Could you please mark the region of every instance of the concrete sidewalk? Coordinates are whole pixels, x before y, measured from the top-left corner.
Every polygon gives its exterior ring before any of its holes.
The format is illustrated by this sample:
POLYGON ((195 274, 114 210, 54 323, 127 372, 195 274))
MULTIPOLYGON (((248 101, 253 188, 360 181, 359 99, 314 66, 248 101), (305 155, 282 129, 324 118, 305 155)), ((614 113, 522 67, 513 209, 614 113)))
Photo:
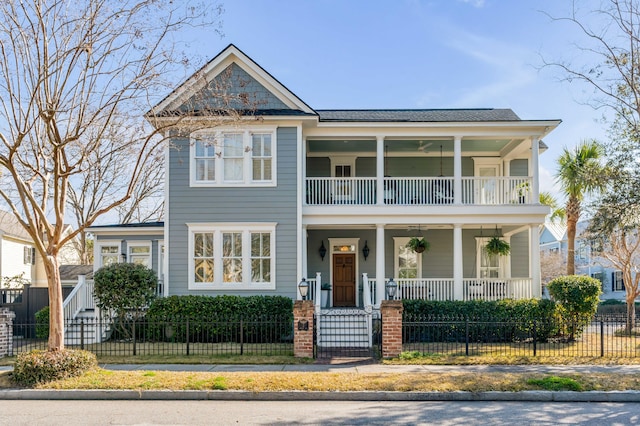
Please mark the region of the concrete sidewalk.
POLYGON ((467 373, 512 373, 531 372, 552 374, 563 373, 605 373, 636 374, 640 373, 640 365, 390 365, 361 362, 344 362, 331 364, 299 364, 295 365, 273 364, 248 365, 240 364, 101 364, 102 369, 131 371, 136 370, 211 372, 335 372, 366 373, 448 373, 452 372, 467 373))
MULTIPOLYGON (((285 400, 370 401, 502 401, 563 402, 640 402, 640 391, 621 391, 603 392, 599 391, 579 392, 562 391, 486 392, 395 392, 379 391, 339 392, 308 392, 300 391, 266 392, 230 391, 208 390, 204 391, 136 390, 50 390, 21 389, 17 390, 0 390, 0 400, 266 400, 281 401, 285 400)), ((473 374, 478 373, 503 373, 532 372, 552 374, 565 373, 605 373, 636 374, 640 373, 640 365, 478 365, 460 366, 438 365, 390 365, 356 362, 345 362, 336 364, 271 365, 196 364, 101 364, 101 367, 109 370, 132 371, 136 370, 147 371, 236 372, 340 372, 381 374, 386 373, 443 373, 456 372, 473 374)), ((11 370, 11 367, 0 367, 0 371, 11 370)))

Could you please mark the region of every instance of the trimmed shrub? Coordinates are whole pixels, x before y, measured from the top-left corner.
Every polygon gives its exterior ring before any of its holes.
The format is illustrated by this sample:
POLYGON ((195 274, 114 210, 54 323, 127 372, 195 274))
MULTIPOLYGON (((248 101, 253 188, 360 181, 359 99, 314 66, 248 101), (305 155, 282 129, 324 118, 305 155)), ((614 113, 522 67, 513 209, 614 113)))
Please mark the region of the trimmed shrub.
POLYGON ((99 269, 94 275, 94 292, 97 306, 104 310, 113 312, 114 330, 126 339, 132 338, 134 331, 129 328, 129 319, 141 316, 143 309, 147 307, 155 297, 158 280, 154 271, 140 264, 126 263, 116 263, 99 269))
POLYGON ((97 358, 93 353, 82 350, 73 350, 51 351, 33 350, 33 351, 18 354, 12 375, 12 380, 19 385, 24 386, 31 386, 42 383, 78 376, 91 369, 97 366, 97 358))
POLYGON ((451 341, 465 341, 467 334, 467 319, 470 323, 468 334, 471 341, 494 342, 506 342, 521 341, 531 337, 535 326, 536 338, 540 341, 545 341, 557 334, 558 329, 554 317, 556 307, 553 301, 542 299, 518 300, 506 299, 495 301, 442 301, 404 300, 403 322, 405 326, 404 342, 451 341), (423 322, 430 322, 429 326, 422 326, 423 322))
POLYGON ((293 302, 290 298, 281 296, 251 296, 245 297, 228 295, 212 296, 187 295, 189 296, 174 296, 156 299, 150 306, 146 314, 148 325, 148 336, 155 340, 184 342, 187 337, 186 320, 189 319, 189 342, 208 342, 237 341, 240 337, 240 320, 242 320, 242 337, 245 342, 269 342, 280 341, 291 338, 293 319, 293 302))
POLYGON ((50 309, 48 305, 35 313, 36 327, 35 331, 36 333, 36 338, 41 339, 47 339, 49 336, 50 309))
POLYGON ((563 332, 572 339, 581 334, 584 327, 591 321, 595 314, 599 303, 599 297, 601 293, 601 284, 599 280, 586 276, 573 275, 557 277, 548 283, 547 287, 551 296, 559 305, 558 312, 561 317, 570 327, 563 332))

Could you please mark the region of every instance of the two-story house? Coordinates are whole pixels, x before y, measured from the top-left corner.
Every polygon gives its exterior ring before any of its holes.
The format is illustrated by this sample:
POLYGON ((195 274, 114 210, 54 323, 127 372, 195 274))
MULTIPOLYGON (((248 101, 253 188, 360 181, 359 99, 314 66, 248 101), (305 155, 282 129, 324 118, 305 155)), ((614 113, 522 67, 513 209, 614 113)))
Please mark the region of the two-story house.
POLYGON ((539 204, 538 157, 546 148, 542 140, 561 120, 523 120, 510 109, 315 110, 235 46, 230 45, 149 112, 146 118, 157 127, 188 114, 193 128, 183 119, 179 130, 173 132, 165 154, 165 222, 138 226, 92 228, 95 238, 95 268, 112 261, 134 261, 142 257, 163 276, 163 295, 269 294, 300 298, 298 286, 302 278, 311 285, 309 295, 317 300, 322 282, 330 284, 330 307, 376 307, 385 296, 385 286, 391 279, 398 286, 396 297, 454 300, 539 297, 540 291, 539 229, 549 209, 539 204), (206 126, 217 109, 215 89, 223 75, 228 79, 225 90, 241 99, 256 99, 255 108, 247 116, 227 125, 206 126), (488 239, 497 234, 512 245, 510 256, 488 256, 483 248, 488 239), (430 241, 430 250, 418 254, 406 246, 410 238, 420 236, 430 241))

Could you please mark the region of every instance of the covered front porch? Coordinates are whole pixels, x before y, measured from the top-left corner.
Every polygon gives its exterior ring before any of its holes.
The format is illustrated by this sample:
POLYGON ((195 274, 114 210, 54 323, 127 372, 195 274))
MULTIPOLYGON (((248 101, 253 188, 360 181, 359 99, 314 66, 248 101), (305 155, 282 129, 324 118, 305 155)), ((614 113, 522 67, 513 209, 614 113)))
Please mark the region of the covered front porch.
POLYGON ((398 287, 393 299, 454 300, 480 300, 523 299, 541 296, 538 247, 539 235, 537 225, 497 225, 491 226, 467 225, 424 225, 414 226, 390 225, 347 227, 310 227, 305 230, 305 242, 303 275, 309 284, 309 296, 319 308, 379 307, 381 301, 390 298, 385 289, 390 281, 398 287), (512 246, 509 256, 488 255, 484 247, 487 240, 497 233, 512 246), (411 238, 419 235, 429 241, 431 249, 419 254, 406 246, 411 238))

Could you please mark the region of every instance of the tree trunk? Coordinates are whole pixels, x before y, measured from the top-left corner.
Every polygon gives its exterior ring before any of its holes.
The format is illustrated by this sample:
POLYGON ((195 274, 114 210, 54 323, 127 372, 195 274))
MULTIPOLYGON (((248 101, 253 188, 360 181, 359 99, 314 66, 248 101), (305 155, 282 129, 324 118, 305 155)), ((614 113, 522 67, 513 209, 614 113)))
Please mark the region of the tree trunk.
POLYGON ((573 218, 568 218, 567 221, 567 275, 575 275, 575 246, 576 224, 576 220, 573 218))
POLYGON ((626 332, 629 336, 632 333, 636 318, 635 305, 635 298, 629 299, 627 296, 626 302, 627 306, 626 327, 626 332))
POLYGON ((64 321, 63 304, 62 289, 59 272, 58 261, 56 256, 49 255, 43 259, 48 281, 48 289, 50 313, 49 326, 49 332, 48 349, 51 351, 57 351, 64 350, 64 321))

